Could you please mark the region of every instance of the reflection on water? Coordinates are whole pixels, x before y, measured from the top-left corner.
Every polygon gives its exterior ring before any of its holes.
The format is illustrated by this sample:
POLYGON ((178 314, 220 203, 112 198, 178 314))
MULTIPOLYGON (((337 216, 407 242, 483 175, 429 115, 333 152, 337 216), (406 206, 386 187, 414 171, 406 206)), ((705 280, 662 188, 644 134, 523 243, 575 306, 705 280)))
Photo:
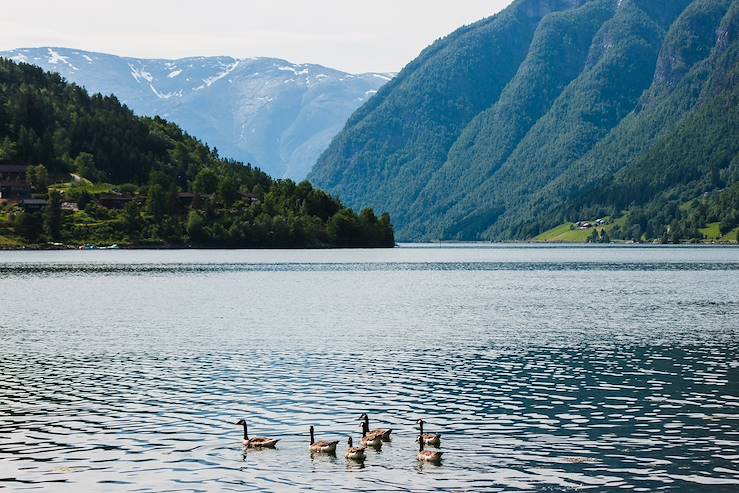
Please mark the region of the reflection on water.
POLYGON ((634 249, 426 248, 371 252, 0 252, 1 305, 0 330, 0 489, 68 491, 331 491, 686 491, 733 492, 739 488, 739 275, 739 249, 634 249), (343 458, 347 435, 359 439, 358 415, 369 412, 374 426, 393 427, 394 441, 370 452, 363 466, 343 458), (444 462, 439 467, 416 461, 415 421, 424 416, 427 432, 442 431, 444 462), (277 450, 243 451, 237 419, 247 417, 252 435, 282 438, 277 450), (315 425, 318 438, 341 440, 337 457, 310 456, 308 426, 315 425))

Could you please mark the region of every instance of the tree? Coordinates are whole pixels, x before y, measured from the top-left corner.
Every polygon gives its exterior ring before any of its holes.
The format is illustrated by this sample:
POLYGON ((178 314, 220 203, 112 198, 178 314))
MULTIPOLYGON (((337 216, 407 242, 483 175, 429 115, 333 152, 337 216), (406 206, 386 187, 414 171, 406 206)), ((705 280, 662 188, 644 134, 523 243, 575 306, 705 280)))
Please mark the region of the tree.
POLYGON ((239 198, 239 186, 236 180, 229 176, 225 176, 220 181, 218 185, 218 197, 226 207, 230 207, 239 198))
POLYGON ((356 243, 360 237, 361 230, 358 218, 350 209, 344 208, 334 215, 329 221, 327 225, 327 232, 332 243, 338 246, 350 246, 356 243))
POLYGON ((132 240, 139 237, 141 229, 141 217, 139 207, 133 200, 124 206, 122 222, 124 230, 132 240))
POLYGON ((62 226, 62 213, 61 204, 62 200, 61 195, 58 191, 52 190, 49 194, 48 202, 45 211, 44 229, 47 235, 51 240, 56 241, 60 238, 62 226))
POLYGON ((154 216, 156 220, 161 220, 165 215, 169 214, 174 210, 176 203, 177 190, 175 185, 171 178, 161 171, 151 171, 149 179, 149 184, 147 198, 147 211, 154 216))
POLYGON ((15 232, 25 239, 28 243, 34 243, 38 242, 40 236, 43 231, 42 221, 38 215, 26 212, 22 212, 16 216, 14 223, 15 232))
POLYGON ((42 164, 35 166, 28 166, 26 174, 26 178, 28 182, 35 190, 40 191, 46 191, 48 184, 48 169, 42 164))
POLYGON ((97 181, 100 177, 100 173, 96 165, 94 157, 92 154, 85 152, 81 152, 75 159, 73 164, 77 174, 92 181, 97 181))
POLYGON ((209 168, 203 168, 197 174, 192 187, 194 193, 209 195, 216 193, 219 182, 217 175, 209 168))
POLYGON ((159 220, 164 217, 167 211, 167 197, 166 192, 160 184, 156 183, 149 186, 148 191, 146 204, 147 210, 155 219, 159 220))
POLYGON ((191 210, 188 215, 186 230, 192 244, 197 245, 205 244, 208 238, 207 233, 204 227, 204 221, 201 215, 197 211, 191 210))
POLYGON ((603 227, 600 232, 600 242, 603 243, 610 243, 610 238, 606 230, 603 227))
POLYGON ((596 228, 594 228, 592 233, 588 240, 589 243, 598 243, 600 239, 599 234, 596 228))

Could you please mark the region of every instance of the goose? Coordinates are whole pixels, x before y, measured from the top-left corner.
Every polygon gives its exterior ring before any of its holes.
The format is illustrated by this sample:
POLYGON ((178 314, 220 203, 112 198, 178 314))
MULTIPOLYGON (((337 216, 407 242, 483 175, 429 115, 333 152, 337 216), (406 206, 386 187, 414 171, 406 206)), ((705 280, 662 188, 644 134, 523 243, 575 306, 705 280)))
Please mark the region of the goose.
POLYGON ((366 446, 371 447, 378 449, 381 448, 383 442, 382 437, 382 432, 377 430, 370 432, 369 430, 369 426, 367 422, 361 422, 362 432, 362 444, 366 446))
POLYGON ((440 447, 441 436, 439 433, 433 434, 424 434, 424 423, 423 419, 418 419, 416 423, 419 425, 420 431, 420 435, 426 445, 430 445, 436 447, 440 447))
POLYGON ((365 447, 353 447, 353 441, 350 436, 348 439, 348 449, 345 455, 346 458, 351 460, 360 461, 365 459, 365 447))
POLYGON ((324 453, 329 454, 335 454, 337 445, 340 441, 320 441, 316 442, 314 436, 314 427, 310 426, 309 430, 310 434, 310 445, 309 447, 312 452, 324 453))
POLYGON ((250 448, 274 448, 279 440, 278 439, 262 438, 249 438, 247 424, 245 420, 241 419, 235 425, 242 425, 244 434, 243 443, 245 447, 250 448))
POLYGON ((419 446, 419 452, 417 457, 419 461, 427 462, 437 464, 441 462, 442 456, 442 452, 438 451, 424 450, 424 442, 423 438, 420 434, 418 438, 419 446))
POLYGON ((366 425, 368 431, 366 432, 371 435, 379 434, 383 441, 390 441, 390 434, 392 433, 392 429, 388 429, 380 428, 370 431, 369 426, 369 419, 367 414, 363 413, 360 417, 360 420, 363 420, 366 425))

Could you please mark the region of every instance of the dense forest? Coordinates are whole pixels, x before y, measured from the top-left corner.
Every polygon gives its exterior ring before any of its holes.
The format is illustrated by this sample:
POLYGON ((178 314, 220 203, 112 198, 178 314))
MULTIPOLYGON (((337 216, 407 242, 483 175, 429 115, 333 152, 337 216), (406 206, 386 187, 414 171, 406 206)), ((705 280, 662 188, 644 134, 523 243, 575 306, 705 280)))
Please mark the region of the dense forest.
POLYGON ((10 201, 0 208, 0 246, 38 245, 49 241, 58 244, 105 244, 161 246, 251 247, 393 247, 393 228, 387 213, 378 218, 370 208, 357 214, 334 198, 306 182, 297 184, 289 180, 274 180, 255 167, 220 158, 216 149, 212 149, 182 131, 179 127, 160 118, 139 118, 113 96, 90 95, 83 89, 34 66, 0 59, 0 164, 29 165, 25 178, 33 195, 24 201, 10 201), (35 202, 45 204, 40 210, 29 206, 35 202))
POLYGON ((430 46, 356 113, 318 162, 310 179, 351 204, 361 203, 391 211, 401 239, 527 240, 561 224, 604 217, 621 218, 609 238, 640 241, 688 241, 702 238, 701 230, 716 222, 727 233, 738 226, 734 187, 739 177, 739 39, 739 3, 729 0, 516 0, 500 14, 463 28, 430 46))

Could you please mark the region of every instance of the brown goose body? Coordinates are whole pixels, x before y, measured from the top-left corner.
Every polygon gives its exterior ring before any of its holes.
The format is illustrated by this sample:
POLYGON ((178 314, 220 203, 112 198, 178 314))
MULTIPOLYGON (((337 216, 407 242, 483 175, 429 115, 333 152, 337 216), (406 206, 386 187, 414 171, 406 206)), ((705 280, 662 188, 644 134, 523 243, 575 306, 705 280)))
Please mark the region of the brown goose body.
POLYGON ((348 448, 345 457, 348 459, 358 461, 364 460, 366 456, 364 447, 353 447, 353 442, 351 436, 348 439, 348 448))
POLYGON ((238 425, 242 425, 244 434, 243 439, 243 445, 248 448, 275 448, 280 439, 262 438, 249 438, 247 425, 245 420, 243 419, 236 423, 238 425))
POLYGON ((419 452, 417 456, 419 461, 421 461, 436 464, 440 463, 442 458, 442 452, 440 451, 424 450, 424 442, 423 437, 419 435, 418 439, 419 447, 419 452))
POLYGON ((379 430, 369 431, 369 426, 367 422, 362 422, 361 426, 362 428, 362 444, 368 447, 372 447, 378 449, 382 447, 383 441, 383 433, 379 430))
POLYGON ((439 433, 433 434, 424 434, 424 420, 420 419, 416 421, 419 426, 420 432, 420 436, 419 440, 423 440, 424 444, 429 445, 436 447, 440 446, 441 439, 441 435, 439 433))
POLYGON ((252 438, 250 439, 246 439, 243 441, 244 445, 249 448, 275 448, 279 441, 278 439, 260 438, 252 438))
POLYGON ((368 429, 367 434, 374 437, 378 436, 384 441, 390 441, 391 437, 390 436, 393 430, 391 429, 380 428, 372 430, 369 429, 369 420, 368 415, 365 413, 360 416, 360 419, 364 421, 368 429))
POLYGON ((322 453, 327 454, 335 454, 337 446, 339 442, 338 440, 334 441, 329 441, 323 440, 319 441, 315 441, 314 434, 314 428, 312 425, 310 428, 310 443, 309 447, 312 452, 322 453))

